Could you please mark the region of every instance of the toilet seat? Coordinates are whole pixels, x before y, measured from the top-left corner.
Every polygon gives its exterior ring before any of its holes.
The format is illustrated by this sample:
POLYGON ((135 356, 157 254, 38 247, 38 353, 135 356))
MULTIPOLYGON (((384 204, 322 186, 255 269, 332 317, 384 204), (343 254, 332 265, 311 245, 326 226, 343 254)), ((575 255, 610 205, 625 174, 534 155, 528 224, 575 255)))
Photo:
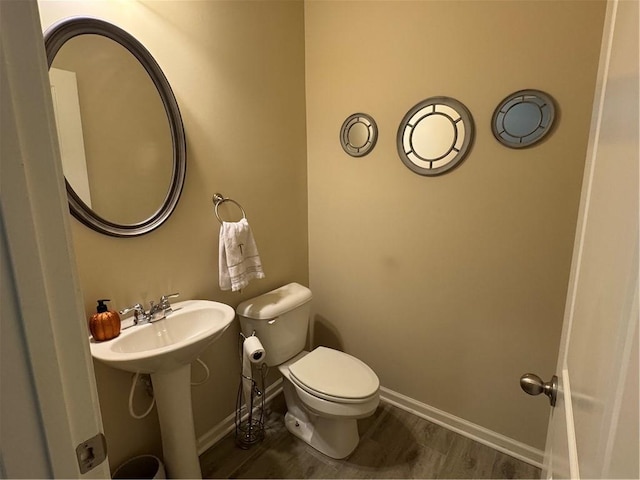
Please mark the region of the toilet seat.
POLYGON ((380 384, 377 376, 370 367, 360 360, 343 352, 324 347, 317 347, 316 349, 288 366, 291 381, 309 394, 325 400, 340 403, 361 403, 366 402, 377 396, 380 384))

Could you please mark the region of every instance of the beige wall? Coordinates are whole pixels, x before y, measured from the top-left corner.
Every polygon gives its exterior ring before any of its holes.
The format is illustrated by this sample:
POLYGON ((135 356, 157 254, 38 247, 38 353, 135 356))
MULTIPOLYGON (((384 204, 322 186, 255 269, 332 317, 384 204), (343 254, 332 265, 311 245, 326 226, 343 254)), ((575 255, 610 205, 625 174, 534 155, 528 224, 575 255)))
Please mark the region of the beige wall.
POLYGON ((383 386, 531 446, 543 449, 549 408, 546 400, 525 396, 517 384, 521 374, 532 371, 548 379, 554 372, 572 249, 604 11, 603 2, 471 1, 392 1, 360 2, 309 1, 305 2, 306 82, 308 144, 310 281, 314 296, 314 343, 339 347, 363 359, 378 373, 383 386), (469 107, 476 125, 475 145, 462 165, 441 177, 429 178, 414 174, 399 161, 394 140, 400 120, 413 105, 426 98, 441 95, 454 97, 469 107), (516 151, 502 146, 492 137, 490 121, 494 108, 508 93, 529 88, 544 90, 556 99, 560 111, 556 130, 545 142, 531 148, 516 151), (348 157, 342 150, 337 137, 344 118, 355 112, 366 112, 376 119, 381 134, 373 153, 361 158, 348 157))
MULTIPOLYGON (((240 301, 290 281, 308 282, 305 109, 304 86, 304 27, 302 2, 183 1, 177 2, 68 2, 45 0, 39 3, 44 29, 59 19, 74 15, 92 15, 114 23, 136 36, 150 51, 166 75, 177 97, 186 130, 188 160, 186 184, 176 211, 163 227, 143 237, 122 240, 98 234, 73 220, 75 252, 88 316, 94 309, 96 298, 112 298, 111 307, 119 309, 134 303, 158 299, 163 294, 179 291, 182 299, 196 298, 217 300, 236 306, 240 301), (218 225, 210 198, 218 191, 242 203, 252 225, 267 278, 254 282, 240 294, 222 293, 217 286, 218 225)), ((132 376, 96 363, 95 367, 111 465, 139 453, 161 453, 156 413, 141 421, 130 418, 126 406, 132 376)), ((233 412, 238 381, 237 346, 238 328, 236 324, 202 356, 213 373, 207 385, 192 388, 196 432, 200 436, 233 412)), ((238 211, 224 208, 228 220, 234 218, 238 211)), ((141 396, 137 411, 144 409, 148 399, 141 396)), ((195 367, 194 376, 202 374, 195 367)))
MULTIPOLYGON (((73 221, 74 244, 88 316, 99 298, 111 298, 114 309, 179 290, 184 298, 212 299, 236 305, 242 300, 289 281, 310 282, 314 293, 314 343, 340 347, 370 363, 388 388, 535 447, 543 447, 548 411, 545 401, 524 396, 516 382, 528 370, 548 377, 553 373, 563 311, 604 9, 600 2, 356 2, 310 1, 292 1, 70 2, 40 0, 43 27, 65 16, 87 14, 114 22, 137 37, 155 57, 170 81, 183 114, 188 145, 188 169, 184 193, 173 216, 158 230, 140 238, 118 239, 100 235, 73 221), (472 111, 476 126, 476 142, 462 166, 438 178, 414 175, 399 161, 394 144, 399 120, 417 102, 435 94, 456 97, 472 111), (210 199, 216 190, 241 202, 254 229, 267 275, 240 294, 221 293, 217 286, 217 225, 210 199), (497 103, 509 93, 524 88, 539 88, 553 95, 559 104, 558 128, 543 144, 520 151, 506 149, 491 137, 490 118, 497 103), (338 142, 339 127, 349 114, 360 111, 373 115, 380 129, 379 143, 370 155, 357 159, 345 155, 338 142), (306 135, 305 130, 305 61, 306 65, 306 135)), ((160 452, 156 413, 141 422, 130 418, 126 407, 131 375, 95 364, 111 465, 140 452, 160 452)), ((202 356, 214 372, 208 384, 193 389, 196 431, 202 435, 233 411, 238 373, 236 349, 238 329, 236 325, 202 356)))

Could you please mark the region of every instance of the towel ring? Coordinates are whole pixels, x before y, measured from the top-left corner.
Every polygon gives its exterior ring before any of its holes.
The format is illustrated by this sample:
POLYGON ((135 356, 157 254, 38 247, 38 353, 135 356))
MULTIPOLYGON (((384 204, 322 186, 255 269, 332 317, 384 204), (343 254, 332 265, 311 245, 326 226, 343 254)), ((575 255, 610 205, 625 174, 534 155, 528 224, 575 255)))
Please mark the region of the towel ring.
POLYGON ((221 193, 214 193, 212 200, 215 207, 214 211, 216 216, 220 223, 224 223, 220 216, 218 211, 218 207, 223 203, 228 201, 236 205, 241 210, 242 214, 242 219, 246 219, 246 214, 242 206, 236 201, 230 198, 225 198, 221 193))

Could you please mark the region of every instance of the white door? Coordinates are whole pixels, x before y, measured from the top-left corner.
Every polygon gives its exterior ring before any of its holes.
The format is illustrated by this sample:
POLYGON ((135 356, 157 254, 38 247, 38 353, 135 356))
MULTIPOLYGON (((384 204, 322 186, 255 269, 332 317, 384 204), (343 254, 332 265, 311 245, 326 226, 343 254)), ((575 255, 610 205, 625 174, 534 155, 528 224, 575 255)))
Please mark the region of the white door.
POLYGON ((563 330, 557 369, 558 385, 557 404, 551 412, 543 476, 550 478, 639 478, 638 385, 638 256, 640 95, 639 58, 639 2, 635 0, 610 1, 607 8, 595 101, 563 330))
POLYGON ((51 67, 49 71, 49 76, 57 130, 65 177, 76 193, 88 207, 92 207, 88 172, 84 144, 80 104, 77 82, 77 76, 74 72, 51 67))
POLYGON ((1 322, 0 377, 2 381, 2 398, 0 404, 0 478, 108 478, 110 474, 101 439, 102 425, 92 364, 87 338, 88 334, 70 239, 69 217, 55 128, 42 33, 35 0, 0 1, 0 270, 1 322))

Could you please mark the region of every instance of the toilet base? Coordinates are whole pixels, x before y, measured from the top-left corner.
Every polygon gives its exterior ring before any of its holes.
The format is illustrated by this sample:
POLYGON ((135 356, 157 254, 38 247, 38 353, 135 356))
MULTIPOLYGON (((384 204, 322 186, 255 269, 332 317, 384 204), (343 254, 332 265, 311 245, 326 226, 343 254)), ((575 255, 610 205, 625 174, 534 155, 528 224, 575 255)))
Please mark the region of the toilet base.
POLYGON ((288 431, 322 453, 334 459, 343 459, 353 452, 359 443, 359 436, 356 418, 340 417, 322 417, 306 409, 302 404, 291 381, 285 375, 284 382, 284 391, 287 410, 285 417, 285 425, 288 431))
POLYGON ((299 355, 282 364, 278 368, 283 377, 283 388, 287 409, 285 417, 285 425, 288 431, 318 451, 334 459, 342 459, 348 457, 356 448, 360 441, 358 430, 357 419, 365 418, 373 414, 379 404, 379 398, 377 394, 356 403, 335 403, 313 396, 292 383, 288 366, 309 353, 302 351, 299 355))
POLYGON ((299 412, 297 416, 288 411, 285 416, 285 425, 288 431, 322 453, 334 459, 344 459, 353 452, 359 443, 359 437, 356 419, 345 419, 325 418, 305 412, 299 412))

